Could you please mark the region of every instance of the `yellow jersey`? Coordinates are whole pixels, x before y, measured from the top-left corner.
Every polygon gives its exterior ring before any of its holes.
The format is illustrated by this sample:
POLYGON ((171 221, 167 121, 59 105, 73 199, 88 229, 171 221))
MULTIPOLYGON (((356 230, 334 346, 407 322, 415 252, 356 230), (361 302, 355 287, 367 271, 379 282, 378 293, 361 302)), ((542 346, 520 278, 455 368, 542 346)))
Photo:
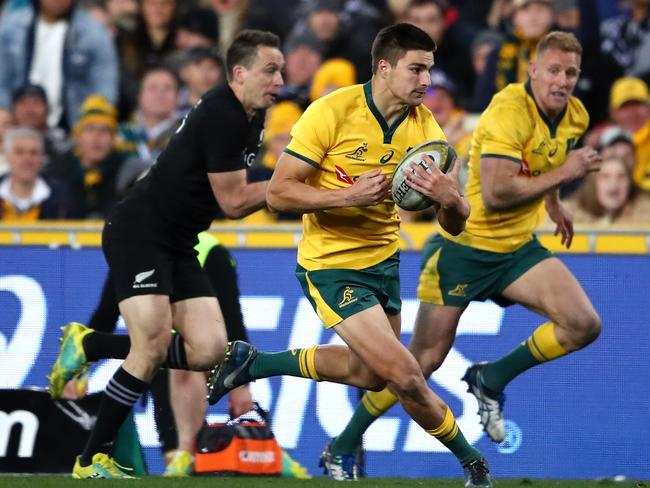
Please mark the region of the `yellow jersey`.
POLYGON ((550 121, 537 106, 528 80, 525 84, 511 84, 496 94, 481 116, 474 132, 470 151, 469 170, 466 192, 472 210, 465 229, 459 236, 452 236, 440 228, 440 232, 448 239, 478 249, 502 253, 513 252, 532 239, 534 230, 540 222, 543 197, 517 207, 501 211, 490 212, 485 208, 482 197, 480 173, 480 160, 484 157, 494 157, 508 159, 520 164, 520 173, 532 178, 553 170, 564 164, 568 153, 582 136, 588 126, 589 116, 582 103, 576 97, 571 97, 564 112, 554 121, 550 121))
MULTIPOLYGON (((444 139, 444 134, 429 110, 422 105, 408 109, 389 126, 373 102, 371 86, 369 82, 340 89, 313 102, 303 114, 291 131, 292 140, 284 151, 320 169, 306 183, 318 189, 340 189, 348 187, 363 173, 379 168, 384 176, 391 177, 399 161, 409 149, 429 140, 444 139)), ((357 269, 367 268, 385 260, 398 250, 399 218, 393 201, 390 197, 375 206, 338 208, 317 211, 303 215, 303 234, 298 247, 298 263, 307 270, 340 268, 357 269)))
POLYGON ((633 141, 635 148, 636 163, 633 172, 633 177, 635 182, 642 190, 646 191, 650 190, 650 121, 647 121, 633 136, 633 141))

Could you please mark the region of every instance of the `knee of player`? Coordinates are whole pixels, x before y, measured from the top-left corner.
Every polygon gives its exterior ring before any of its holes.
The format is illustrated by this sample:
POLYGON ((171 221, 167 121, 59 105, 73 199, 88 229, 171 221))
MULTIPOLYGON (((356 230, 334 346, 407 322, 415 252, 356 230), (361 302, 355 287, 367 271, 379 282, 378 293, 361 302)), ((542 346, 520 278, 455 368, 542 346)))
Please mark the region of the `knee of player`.
POLYGON ((152 362, 158 364, 163 363, 166 358, 171 338, 171 334, 167 333, 160 333, 149 337, 145 344, 139 345, 136 341, 132 341, 131 348, 133 350, 141 357, 146 358, 152 362))
POLYGON ((600 317, 595 310, 591 309, 589 310, 581 311, 573 318, 572 323, 573 337, 578 347, 583 347, 591 343, 597 339, 600 334, 602 326, 600 317))
POLYGON ((390 380, 394 387, 400 394, 400 396, 405 395, 411 397, 417 396, 422 389, 426 387, 426 382, 419 366, 414 360, 412 363, 408 363, 399 368, 395 368, 394 374, 390 380))
POLYGON ((434 348, 432 349, 428 349, 416 351, 412 351, 414 356, 419 363, 423 376, 427 378, 442 365, 445 356, 440 353, 440 351, 434 348))

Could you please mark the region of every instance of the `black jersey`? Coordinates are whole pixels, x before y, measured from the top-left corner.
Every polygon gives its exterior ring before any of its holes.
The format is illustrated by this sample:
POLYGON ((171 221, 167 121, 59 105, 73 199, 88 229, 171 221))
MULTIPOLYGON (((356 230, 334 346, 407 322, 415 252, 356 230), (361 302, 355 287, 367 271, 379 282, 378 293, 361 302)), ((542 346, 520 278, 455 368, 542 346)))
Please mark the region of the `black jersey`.
POLYGON ((118 206, 109 221, 119 226, 120 220, 129 220, 142 230, 142 226, 155 232, 154 238, 174 247, 193 247, 198 233, 207 229, 220 210, 208 179, 208 173, 226 172, 244 169, 253 162, 261 144, 265 111, 260 111, 250 120, 229 85, 224 83, 206 93, 188 114, 146 177, 141 180, 118 206))

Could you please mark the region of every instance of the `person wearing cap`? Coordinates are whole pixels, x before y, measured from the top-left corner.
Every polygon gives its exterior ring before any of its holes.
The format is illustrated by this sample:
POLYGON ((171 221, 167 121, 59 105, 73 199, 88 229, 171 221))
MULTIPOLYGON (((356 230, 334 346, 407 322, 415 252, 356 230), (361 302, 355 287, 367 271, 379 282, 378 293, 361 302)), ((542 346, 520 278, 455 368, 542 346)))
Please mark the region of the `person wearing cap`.
POLYGON ((55 178, 49 177, 42 174, 44 162, 44 143, 42 135, 36 130, 26 127, 14 127, 8 129, 5 134, 5 150, 8 166, 8 172, 0 177, 0 222, 32 222, 37 220, 58 219, 70 218, 70 204, 68 191, 64 184, 55 178))
POLYGON ((48 108, 47 97, 45 91, 40 85, 26 84, 18 89, 13 95, 12 100, 12 109, 14 125, 22 127, 29 127, 41 133, 44 139, 45 159, 44 165, 47 166, 51 160, 58 157, 70 149, 72 143, 66 131, 58 127, 50 128, 47 124, 48 108))
POLYGON ((635 150, 636 164, 633 171, 634 182, 645 191, 650 191, 650 96, 647 84, 643 80, 633 77, 625 77, 617 80, 610 89, 610 111, 611 119, 617 124, 632 133, 635 150))
POLYGON ((177 114, 181 117, 185 116, 189 111, 198 101, 202 95, 221 81, 224 75, 224 68, 221 59, 215 55, 212 49, 197 47, 181 53, 179 62, 178 75, 183 84, 178 93, 177 100, 177 114))
POLYGON ((106 217, 109 210, 116 202, 119 195, 148 167, 147 163, 134 159, 131 155, 114 149, 117 126, 117 113, 115 108, 100 96, 95 95, 87 98, 82 106, 79 120, 73 129, 73 148, 51 162, 47 169, 47 174, 57 178, 66 183, 70 190, 72 199, 71 218, 100 219, 106 217))
POLYGON ((488 58, 484 73, 477 80, 474 89, 471 106, 472 111, 481 112, 487 107, 493 95, 511 83, 522 83, 528 78, 528 64, 535 56, 537 42, 550 31, 554 21, 551 0, 513 0, 512 27, 507 39, 498 47, 494 49, 488 58))
POLYGON ((624 162, 631 175, 636 165, 635 148, 632 133, 618 125, 611 125, 600 132, 598 140, 598 149, 603 159, 618 159, 624 162))
POLYGON ((99 94, 112 103, 117 102, 118 86, 118 63, 115 46, 107 30, 72 0, 43 0, 30 2, 5 12, 0 23, 0 108, 10 108, 12 94, 27 82, 41 85, 47 94, 48 108, 48 127, 60 126, 68 129, 76 125, 83 100, 92 94, 99 94))
POLYGON ((311 102, 338 89, 355 84, 356 80, 356 71, 354 65, 349 61, 342 58, 333 58, 324 62, 318 69, 312 78, 309 98, 311 102))

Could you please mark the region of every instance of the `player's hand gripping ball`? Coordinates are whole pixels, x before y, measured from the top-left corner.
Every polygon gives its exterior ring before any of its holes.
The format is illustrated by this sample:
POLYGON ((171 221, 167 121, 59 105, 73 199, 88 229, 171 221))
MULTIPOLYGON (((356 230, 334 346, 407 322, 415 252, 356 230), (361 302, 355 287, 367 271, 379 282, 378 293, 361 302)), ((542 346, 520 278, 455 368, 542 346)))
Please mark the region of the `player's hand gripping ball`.
POLYGON ((431 206, 434 201, 408 186, 407 181, 407 173, 415 174, 411 167, 411 163, 415 163, 430 173, 433 173, 429 165, 429 160, 424 158, 424 156, 431 156, 435 162, 436 166, 445 174, 452 169, 457 156, 455 150, 446 141, 440 140, 434 140, 423 143, 407 152, 397 166, 393 175, 392 184, 392 197, 398 206, 404 209, 413 211, 426 209, 431 206))

